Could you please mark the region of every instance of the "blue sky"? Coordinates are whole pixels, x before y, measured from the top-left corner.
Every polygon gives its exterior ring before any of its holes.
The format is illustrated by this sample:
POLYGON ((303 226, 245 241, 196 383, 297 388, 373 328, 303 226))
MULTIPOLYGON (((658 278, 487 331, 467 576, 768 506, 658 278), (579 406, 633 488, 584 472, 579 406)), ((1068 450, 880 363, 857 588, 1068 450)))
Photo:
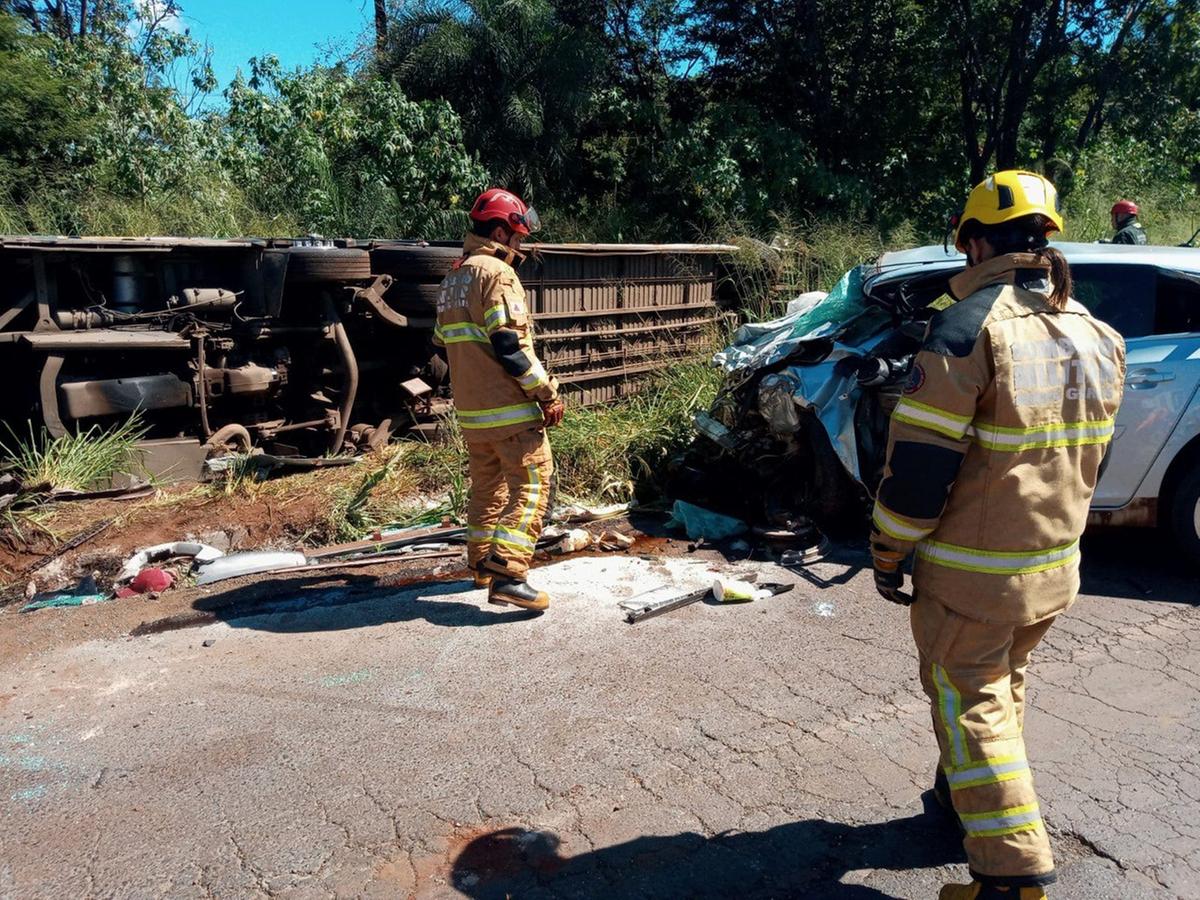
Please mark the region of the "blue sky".
POLYGON ((184 24, 201 43, 208 41, 213 47, 213 65, 221 91, 227 86, 240 66, 245 73, 249 57, 274 53, 286 68, 325 60, 331 48, 335 59, 347 55, 373 19, 372 0, 182 0, 184 24))

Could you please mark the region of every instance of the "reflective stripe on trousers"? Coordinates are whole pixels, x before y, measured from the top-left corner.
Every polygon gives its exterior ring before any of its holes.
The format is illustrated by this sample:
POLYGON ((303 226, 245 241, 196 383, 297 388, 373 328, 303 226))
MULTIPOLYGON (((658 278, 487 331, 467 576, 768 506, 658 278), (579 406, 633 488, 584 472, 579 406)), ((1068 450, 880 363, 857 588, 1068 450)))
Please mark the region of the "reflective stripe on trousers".
POLYGON ((952 803, 965 831, 964 843, 973 876, 998 879, 1052 879, 1054 864, 1048 837, 1040 813, 1022 733, 1025 673, 1030 653, 1050 626, 1052 619, 1029 625, 988 624, 958 614, 929 591, 921 593, 910 609, 913 634, 918 650, 922 686, 929 698, 940 754, 940 765, 948 783, 952 803))
POLYGON ((475 569, 492 559, 500 559, 507 575, 524 577, 541 531, 545 512, 549 499, 549 486, 553 470, 548 440, 540 429, 531 429, 496 441, 475 441, 468 445, 471 476, 468 516, 468 565, 475 569))

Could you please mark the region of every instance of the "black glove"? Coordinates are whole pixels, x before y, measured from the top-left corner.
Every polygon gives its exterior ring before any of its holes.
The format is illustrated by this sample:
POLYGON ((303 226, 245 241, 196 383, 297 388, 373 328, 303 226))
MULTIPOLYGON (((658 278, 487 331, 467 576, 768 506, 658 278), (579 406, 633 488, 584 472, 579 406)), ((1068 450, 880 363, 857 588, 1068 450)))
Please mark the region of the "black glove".
POLYGON ((872 550, 875 584, 880 595, 891 602, 906 606, 913 604, 913 596, 903 590, 904 584, 904 575, 902 569, 904 555, 881 544, 872 543, 872 550))

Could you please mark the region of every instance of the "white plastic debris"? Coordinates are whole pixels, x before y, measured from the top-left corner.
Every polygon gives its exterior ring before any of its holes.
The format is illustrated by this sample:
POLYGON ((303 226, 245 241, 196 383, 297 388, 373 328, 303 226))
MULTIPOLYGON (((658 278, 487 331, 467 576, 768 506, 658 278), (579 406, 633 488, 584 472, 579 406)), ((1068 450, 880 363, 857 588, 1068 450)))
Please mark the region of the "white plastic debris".
POLYGON ((189 541, 180 541, 156 545, 139 551, 126 561, 116 580, 117 584, 132 580, 143 569, 153 562, 159 562, 175 557, 193 557, 196 565, 200 565, 211 562, 224 556, 223 551, 202 543, 189 541))
POLYGON ((712 592, 720 603, 730 603, 749 602, 764 599, 773 595, 773 591, 769 588, 759 587, 746 581, 730 578, 718 578, 713 581, 712 592))
POLYGON ((195 581, 199 586, 242 576, 302 567, 310 562, 303 553, 287 551, 249 551, 225 556, 202 565, 195 581))
POLYGON ((566 523, 589 522, 616 517, 628 512, 635 505, 631 503, 620 503, 596 507, 587 507, 572 504, 556 507, 551 513, 549 518, 551 522, 566 523))
POLYGON ((552 548, 552 552, 559 554, 568 554, 587 549, 592 546, 594 539, 592 534, 584 529, 570 529, 557 545, 552 548))

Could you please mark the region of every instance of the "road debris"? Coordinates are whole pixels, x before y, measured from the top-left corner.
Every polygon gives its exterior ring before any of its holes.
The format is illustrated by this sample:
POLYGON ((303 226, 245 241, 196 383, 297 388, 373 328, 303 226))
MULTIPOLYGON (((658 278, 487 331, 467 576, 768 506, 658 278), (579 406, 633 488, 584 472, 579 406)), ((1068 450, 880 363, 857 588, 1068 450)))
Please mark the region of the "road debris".
POLYGON ((618 603, 618 607, 623 611, 626 622, 632 624, 702 601, 713 593, 710 587, 681 592, 676 586, 665 585, 655 588, 618 603))
POLYGON ((739 536, 748 530, 748 525, 741 520, 715 512, 682 500, 676 500, 672 507, 671 517, 667 523, 667 527, 684 528, 688 538, 697 541, 705 540, 718 541, 739 536))
MULTIPOLYGON (((15 574, 12 580, 14 584, 27 583, 30 576, 43 569, 67 553, 79 547, 98 536, 110 527, 116 519, 108 518, 81 532, 71 539, 60 545, 48 555, 27 566, 15 574)), ((0 605, 19 599, 20 595, 9 593, 0 599, 0 605)))
POLYGON ((581 505, 571 504, 560 506, 553 509, 548 517, 550 522, 566 524, 586 523, 616 518, 627 514, 634 506, 634 502, 628 502, 596 507, 586 507, 581 505))
POLYGON ((804 549, 784 551, 780 556, 779 563, 783 568, 801 568, 823 560, 830 554, 830 544, 827 538, 820 537, 817 543, 804 549))
MULTIPOLYGON (((556 555, 563 555, 577 552, 588 549, 592 546, 594 539, 593 535, 585 529, 577 528, 562 532, 555 543, 549 548, 550 552, 556 555)), ((552 534, 551 540, 555 539, 552 534)))
POLYGON ((43 609, 86 606, 107 601, 112 597, 108 594, 100 591, 93 576, 89 575, 83 578, 73 588, 35 594, 26 605, 22 607, 22 612, 29 612, 43 609))
POLYGON ((611 529, 602 532, 596 540, 596 545, 605 550, 625 550, 631 548, 635 541, 633 537, 611 529))
POLYGON ((713 581, 712 590, 715 597, 720 603, 746 603, 771 597, 790 591, 794 587, 790 584, 772 583, 752 583, 752 580, 741 580, 734 578, 719 577, 713 581))
POLYGON ((377 533, 368 539, 329 546, 308 552, 307 557, 310 562, 321 562, 343 558, 350 558, 367 554, 377 554, 384 551, 410 546, 433 543, 439 545, 448 542, 465 540, 466 528, 450 525, 443 525, 435 527, 417 527, 377 533))
POLYGON ((178 541, 159 544, 139 551, 127 560, 116 579, 118 585, 132 580, 152 563, 159 563, 179 557, 188 557, 194 559, 194 565, 200 566, 225 556, 222 551, 207 545, 191 541, 178 541))
POLYGON ((309 565, 309 560, 302 552, 288 551, 246 551, 227 555, 199 564, 196 580, 197 585, 205 585, 228 579, 255 574, 261 574, 299 568, 309 565))
POLYGON ((123 599, 135 596, 148 594, 155 596, 171 588, 175 583, 175 575, 164 569, 156 567, 150 567, 143 570, 137 574, 127 586, 120 588, 116 591, 116 597, 123 599))

